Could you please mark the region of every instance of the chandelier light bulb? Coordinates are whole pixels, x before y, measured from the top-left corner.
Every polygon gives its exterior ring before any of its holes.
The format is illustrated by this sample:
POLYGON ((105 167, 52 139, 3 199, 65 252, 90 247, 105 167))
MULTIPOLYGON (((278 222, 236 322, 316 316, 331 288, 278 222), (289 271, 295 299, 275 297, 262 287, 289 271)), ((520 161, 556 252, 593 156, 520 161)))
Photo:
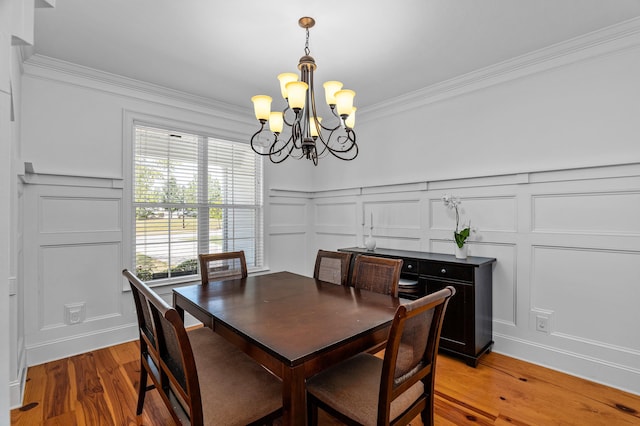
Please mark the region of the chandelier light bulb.
POLYGON ((353 100, 355 96, 355 92, 352 90, 345 89, 347 90, 340 90, 335 93, 337 107, 338 113, 341 117, 345 118, 352 112, 353 108, 353 100))
POLYGON ((319 126, 320 128, 320 124, 322 121, 322 117, 317 117, 317 127, 315 120, 311 116, 309 120, 310 131, 310 135, 314 138, 318 137, 319 132, 318 131, 319 126))
POLYGON ((278 79, 280 83, 281 94, 282 94, 283 99, 287 99, 288 97, 287 91, 286 87, 287 83, 297 81, 299 76, 295 73, 285 72, 287 73, 282 73, 277 76, 278 79))
POLYGON ((266 122, 269 118, 272 99, 270 96, 264 95, 256 95, 251 98, 254 105, 254 112, 257 120, 262 122, 266 122))
POLYGON ((277 133, 278 134, 282 132, 284 123, 283 117, 283 113, 278 111, 274 111, 270 113, 269 118, 269 123, 270 129, 273 133, 277 133))
POLYGON ((343 83, 336 81, 328 81, 323 84, 325 91, 325 97, 327 105, 336 105, 336 100, 335 95, 337 91, 341 90, 343 86, 343 83))
POLYGON ((347 118, 345 120, 345 126, 350 129, 353 129, 355 125, 355 117, 357 108, 355 107, 354 106, 351 112, 347 118))
POLYGON ((308 84, 304 82, 300 81, 294 81, 286 84, 286 91, 287 91, 289 107, 295 111, 298 110, 298 111, 305 107, 306 96, 306 92, 308 88, 308 84))

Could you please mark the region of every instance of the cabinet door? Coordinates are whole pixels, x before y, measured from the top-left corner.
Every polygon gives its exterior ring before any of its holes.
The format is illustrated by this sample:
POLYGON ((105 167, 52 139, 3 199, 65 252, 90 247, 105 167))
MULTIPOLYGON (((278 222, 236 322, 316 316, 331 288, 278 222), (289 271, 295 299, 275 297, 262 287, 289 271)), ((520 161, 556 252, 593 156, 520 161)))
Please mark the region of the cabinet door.
POLYGON ((472 354, 474 346, 473 341, 473 316, 473 286, 464 284, 425 277, 427 293, 431 293, 452 285, 456 290, 456 294, 450 299, 442 326, 440 345, 441 348, 450 349, 463 354, 472 354))

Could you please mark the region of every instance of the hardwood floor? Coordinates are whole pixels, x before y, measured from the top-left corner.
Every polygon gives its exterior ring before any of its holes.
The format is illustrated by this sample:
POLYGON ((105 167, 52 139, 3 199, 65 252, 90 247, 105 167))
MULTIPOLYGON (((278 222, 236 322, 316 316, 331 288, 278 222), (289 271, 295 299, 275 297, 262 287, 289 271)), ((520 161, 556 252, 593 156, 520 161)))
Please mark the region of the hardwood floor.
MULTIPOLYGON (((640 397, 494 353, 484 356, 475 370, 457 359, 440 354, 437 366, 435 412, 437 426, 462 425, 640 425, 640 397)), ((14 426, 133 425, 167 426, 173 423, 157 392, 148 392, 143 415, 137 419, 135 413, 136 391, 139 372, 139 344, 135 341, 28 368, 23 407, 11 411, 11 421, 14 426)), ((320 421, 325 425, 337 423, 324 417, 320 421)), ((417 419, 412 426, 422 425, 417 419)))

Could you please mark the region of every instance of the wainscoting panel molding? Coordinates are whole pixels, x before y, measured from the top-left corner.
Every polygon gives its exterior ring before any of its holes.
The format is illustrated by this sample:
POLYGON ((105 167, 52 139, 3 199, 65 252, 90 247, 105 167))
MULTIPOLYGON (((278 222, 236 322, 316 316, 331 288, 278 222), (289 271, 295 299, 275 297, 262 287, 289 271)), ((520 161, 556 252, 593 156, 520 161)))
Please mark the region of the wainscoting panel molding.
POLYGON ((395 199, 382 202, 380 201, 368 201, 364 203, 363 214, 363 223, 365 227, 365 232, 367 235, 372 225, 373 227, 373 235, 384 237, 415 238, 420 234, 421 229, 420 198, 412 199, 395 199))
MULTIPOLYGON (((502 196, 500 197, 473 197, 465 198, 458 208, 460 215, 460 225, 465 225, 470 223, 472 227, 477 228, 476 224, 482 224, 481 231, 508 232, 516 232, 517 228, 517 211, 516 200, 514 196, 502 196)), ((455 228, 455 211, 447 208, 441 198, 430 200, 432 222, 429 227, 433 230, 451 230, 452 223, 455 228)))
POLYGON ((122 227, 120 221, 120 216, 121 207, 119 198, 100 198, 94 197, 88 198, 46 197, 41 197, 40 213, 41 222, 40 227, 42 233, 84 232, 103 231, 120 231, 122 227))
POLYGON ((638 265, 640 265, 640 252, 588 249, 572 247, 546 247, 534 246, 532 256, 531 309, 546 310, 553 312, 550 324, 550 334, 559 338, 569 338, 597 344, 607 347, 634 351, 640 354, 640 339, 637 328, 631 324, 640 324, 640 311, 637 307, 640 296, 640 285, 638 285, 638 265), (607 319, 603 319, 605 311, 607 319))
POLYGON ((316 233, 321 234, 346 235, 354 236, 354 229, 357 229, 357 222, 358 218, 357 211, 358 206, 355 202, 342 200, 335 202, 321 202, 317 203, 313 206, 315 214, 314 213, 316 233))
POLYGON ((303 202, 275 202, 270 205, 270 215, 271 217, 270 226, 277 229, 277 227, 282 226, 290 227, 295 226, 306 226, 306 212, 307 204, 303 202))
POLYGON ((42 184, 29 183, 25 185, 25 224, 34 224, 24 229, 25 249, 24 289, 26 302, 25 309, 25 335, 28 364, 33 365, 63 356, 95 348, 95 338, 104 339, 102 345, 114 344, 123 341, 123 336, 135 337, 135 319, 132 300, 129 293, 124 293, 121 274, 123 242, 122 231, 122 189, 95 185, 96 179, 75 178, 75 186, 70 184, 72 177, 68 177, 64 185, 57 185, 50 181, 42 184))
POLYGON ((603 235, 612 234, 632 236, 640 236, 640 192, 611 192, 607 193, 575 193, 544 195, 537 195, 533 197, 533 232, 549 232, 576 233, 594 235, 603 235))
POLYGON ((70 327, 73 325, 65 323, 65 305, 85 305, 82 322, 95 321, 112 316, 120 316, 119 296, 122 290, 112 284, 120 279, 119 271, 121 246, 118 241, 96 244, 70 244, 51 246, 42 246, 40 252, 40 265, 41 279, 38 284, 39 304, 39 330, 44 331, 59 327, 70 327))
POLYGON ((515 179, 485 177, 429 182, 424 185, 395 183, 383 188, 403 188, 400 192, 382 191, 378 185, 347 196, 338 188, 315 197, 313 192, 305 193, 312 213, 305 235, 281 233, 287 219, 292 229, 301 226, 299 214, 303 206, 283 205, 281 197, 270 197, 268 203, 278 227, 271 226, 272 248, 285 252, 274 257, 282 269, 299 267, 297 271, 310 275, 317 250, 364 245, 364 238, 368 235, 373 214, 373 235, 378 247, 453 254, 454 248, 455 213, 445 207, 441 199, 443 193, 452 192, 461 198, 461 223, 470 223, 477 230, 469 240, 469 256, 496 257, 493 269, 493 311, 494 351, 509 355, 632 392, 640 395, 640 336, 633 325, 640 324, 640 314, 636 306, 640 296, 640 283, 637 278, 640 253, 640 164, 618 166, 532 172, 515 179), (305 260, 300 260, 303 239, 306 243, 305 260), (541 319, 548 327, 538 327, 541 319))

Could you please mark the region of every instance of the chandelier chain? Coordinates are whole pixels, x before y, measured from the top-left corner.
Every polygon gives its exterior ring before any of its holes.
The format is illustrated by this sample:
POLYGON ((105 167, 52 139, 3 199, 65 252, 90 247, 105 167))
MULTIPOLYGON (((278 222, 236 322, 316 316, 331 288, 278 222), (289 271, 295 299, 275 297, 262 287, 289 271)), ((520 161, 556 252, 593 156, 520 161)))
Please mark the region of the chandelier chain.
POLYGON ((310 55, 309 42, 309 28, 306 28, 306 35, 305 50, 305 55, 310 55))

